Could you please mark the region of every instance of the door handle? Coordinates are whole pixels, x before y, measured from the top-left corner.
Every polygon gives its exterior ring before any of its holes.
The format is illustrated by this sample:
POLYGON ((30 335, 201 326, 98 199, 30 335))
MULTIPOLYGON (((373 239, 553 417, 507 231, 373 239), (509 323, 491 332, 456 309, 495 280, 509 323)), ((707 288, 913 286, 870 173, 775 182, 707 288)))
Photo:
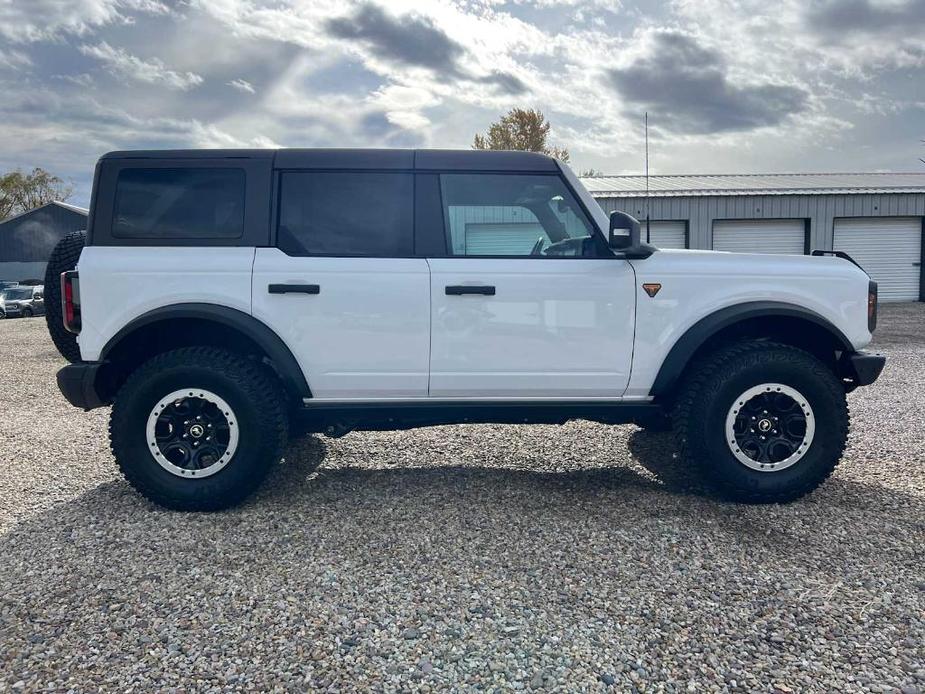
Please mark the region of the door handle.
POLYGON ((444 287, 446 295, 455 296, 467 294, 489 296, 494 296, 496 291, 494 286, 480 285, 452 285, 444 287))
POLYGON ((315 295, 320 294, 320 285, 314 284, 269 284, 268 291, 271 294, 276 294, 297 293, 315 295))

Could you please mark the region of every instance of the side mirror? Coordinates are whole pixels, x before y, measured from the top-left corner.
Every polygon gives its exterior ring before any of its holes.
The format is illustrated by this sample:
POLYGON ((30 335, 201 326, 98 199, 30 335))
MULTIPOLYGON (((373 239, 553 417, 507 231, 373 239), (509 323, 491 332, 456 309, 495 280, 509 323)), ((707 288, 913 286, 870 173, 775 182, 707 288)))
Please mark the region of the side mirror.
POLYGON ((641 233, 639 221, 630 215, 619 211, 611 212, 610 219, 610 226, 608 238, 608 242, 611 249, 618 250, 625 250, 638 247, 641 242, 641 233))

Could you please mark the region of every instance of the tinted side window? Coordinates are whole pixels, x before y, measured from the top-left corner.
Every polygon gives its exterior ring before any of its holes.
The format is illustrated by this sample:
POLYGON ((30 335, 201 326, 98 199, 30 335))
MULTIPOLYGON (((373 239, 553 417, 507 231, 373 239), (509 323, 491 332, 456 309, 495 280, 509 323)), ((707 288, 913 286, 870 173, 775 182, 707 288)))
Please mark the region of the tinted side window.
POLYGON ((280 186, 280 207, 277 246, 289 255, 384 256, 410 256, 413 251, 413 175, 400 173, 339 172, 282 172, 280 186))
POLYGON ((113 213, 112 234, 116 238, 207 239, 242 237, 244 226, 245 174, 243 170, 231 168, 128 168, 120 171, 117 180, 113 213))
POLYGON ((591 224, 564 183, 555 175, 509 174, 442 174, 440 178, 448 243, 452 256, 510 256, 515 257, 538 256, 556 257, 595 255, 591 224))

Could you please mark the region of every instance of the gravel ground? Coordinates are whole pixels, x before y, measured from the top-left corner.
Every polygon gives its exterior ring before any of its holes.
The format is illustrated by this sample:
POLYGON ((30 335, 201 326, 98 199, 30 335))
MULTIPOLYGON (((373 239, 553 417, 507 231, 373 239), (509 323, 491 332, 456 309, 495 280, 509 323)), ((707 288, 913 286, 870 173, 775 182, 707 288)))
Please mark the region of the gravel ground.
POLYGON ((53 383, 60 363, 39 319, 0 321, 0 349, 5 358, 0 436, 0 690, 357 690, 530 689, 644 691, 923 691, 925 684, 925 304, 883 307, 877 345, 890 359, 880 382, 851 396, 854 426, 848 453, 833 478, 817 493, 789 506, 747 507, 717 501, 673 461, 670 438, 635 429, 576 422, 563 427, 457 426, 398 433, 355 433, 338 440, 315 437, 296 442, 256 498, 229 513, 195 515, 166 512, 143 501, 118 477, 105 440, 107 411, 81 412, 66 405, 53 383))

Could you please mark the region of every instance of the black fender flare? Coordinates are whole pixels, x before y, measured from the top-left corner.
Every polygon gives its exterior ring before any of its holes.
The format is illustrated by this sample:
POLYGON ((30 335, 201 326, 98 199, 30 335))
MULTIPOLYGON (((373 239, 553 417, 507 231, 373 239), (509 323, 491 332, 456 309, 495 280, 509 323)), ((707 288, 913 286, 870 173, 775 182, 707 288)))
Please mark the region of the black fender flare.
POLYGON ((197 319, 210 321, 224 325, 241 333, 252 340, 267 356, 280 377, 288 395, 301 404, 302 398, 311 398, 311 393, 303 371, 289 348, 273 330, 260 320, 240 310, 221 305, 204 303, 181 303, 157 308, 140 315, 125 325, 107 341, 100 354, 100 361, 105 361, 114 348, 123 340, 140 328, 158 322, 174 319, 197 319))
POLYGON ((695 352, 708 340, 722 330, 735 324, 750 319, 771 316, 781 316, 798 318, 815 324, 827 331, 842 351, 853 352, 854 348, 850 341, 839 328, 824 317, 809 309, 797 305, 780 302, 766 301, 758 301, 732 305, 709 314, 690 327, 675 343, 669 351, 661 366, 649 394, 656 397, 670 391, 680 378, 695 352))

